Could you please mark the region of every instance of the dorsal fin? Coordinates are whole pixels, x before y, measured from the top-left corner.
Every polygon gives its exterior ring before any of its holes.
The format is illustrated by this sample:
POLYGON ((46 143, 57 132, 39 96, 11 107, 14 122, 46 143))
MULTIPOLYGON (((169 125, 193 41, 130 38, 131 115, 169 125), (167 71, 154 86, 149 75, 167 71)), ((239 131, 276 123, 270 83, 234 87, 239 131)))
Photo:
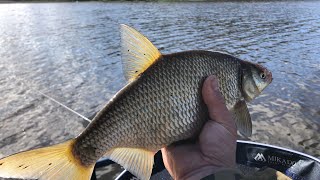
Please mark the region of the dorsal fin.
POLYGON ((135 79, 149 67, 158 59, 161 57, 161 54, 157 48, 143 35, 134 29, 126 25, 122 24, 120 25, 121 39, 121 46, 122 62, 125 78, 130 81, 135 79))

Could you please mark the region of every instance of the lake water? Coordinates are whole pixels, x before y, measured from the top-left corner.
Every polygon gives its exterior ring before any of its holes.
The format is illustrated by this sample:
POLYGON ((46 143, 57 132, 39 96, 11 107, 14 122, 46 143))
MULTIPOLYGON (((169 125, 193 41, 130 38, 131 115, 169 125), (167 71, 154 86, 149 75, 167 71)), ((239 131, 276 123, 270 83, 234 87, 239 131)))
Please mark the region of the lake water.
POLYGON ((38 91, 42 92, 52 97, 90 119, 125 83, 122 71, 120 53, 119 24, 123 23, 134 27, 143 33, 164 53, 169 53, 195 49, 224 51, 240 58, 262 64, 272 71, 274 80, 261 96, 252 102, 249 106, 253 121, 253 135, 251 140, 283 146, 302 151, 315 156, 320 156, 320 48, 320 2, 242 2, 238 3, 228 2, 206 3, 109 3, 90 2, 86 3, 42 3, 0 4, 0 145, 0 157, 19 151, 56 143, 74 137, 86 126, 87 122, 42 95, 38 91))

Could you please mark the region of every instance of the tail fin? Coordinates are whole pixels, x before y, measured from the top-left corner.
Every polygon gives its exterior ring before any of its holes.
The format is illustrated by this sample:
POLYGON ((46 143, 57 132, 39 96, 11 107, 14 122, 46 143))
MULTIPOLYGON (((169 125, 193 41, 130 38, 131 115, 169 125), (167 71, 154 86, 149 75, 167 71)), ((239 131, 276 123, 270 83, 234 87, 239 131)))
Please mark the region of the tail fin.
POLYGON ((48 147, 23 152, 9 156, 0 160, 0 177, 4 178, 43 179, 57 179, 61 180, 65 179, 71 180, 90 179, 93 169, 94 165, 88 167, 81 165, 80 161, 73 156, 72 151, 72 145, 75 140, 69 140, 69 141, 56 145, 48 147))

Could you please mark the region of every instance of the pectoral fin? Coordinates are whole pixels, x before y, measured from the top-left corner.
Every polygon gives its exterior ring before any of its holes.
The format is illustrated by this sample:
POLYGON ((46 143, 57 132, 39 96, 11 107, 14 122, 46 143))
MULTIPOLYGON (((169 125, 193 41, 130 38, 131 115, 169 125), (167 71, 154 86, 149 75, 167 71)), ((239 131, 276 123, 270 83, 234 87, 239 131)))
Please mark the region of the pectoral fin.
POLYGON ((149 180, 151 176, 154 160, 154 155, 155 153, 144 149, 134 148, 114 148, 116 149, 112 149, 105 154, 107 156, 112 160, 118 163, 124 167, 127 170, 133 174, 140 179, 145 180, 149 180))
POLYGON ((140 33, 134 29, 126 25, 122 24, 120 27, 121 37, 121 47, 122 61, 123 69, 126 79, 130 81, 135 79, 149 67, 157 60, 161 57, 161 54, 157 48, 144 36, 140 33))
POLYGON ((237 102, 233 109, 231 110, 233 113, 237 128, 241 134, 247 137, 250 137, 252 134, 252 126, 251 117, 248 110, 246 103, 244 100, 240 100, 242 101, 237 102))

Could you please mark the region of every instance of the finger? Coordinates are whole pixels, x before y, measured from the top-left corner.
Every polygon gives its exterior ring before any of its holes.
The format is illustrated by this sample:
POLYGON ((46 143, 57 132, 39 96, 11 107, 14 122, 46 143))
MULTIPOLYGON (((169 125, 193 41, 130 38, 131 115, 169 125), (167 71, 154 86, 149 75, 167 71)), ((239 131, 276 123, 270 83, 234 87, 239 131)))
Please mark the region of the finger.
POLYGON ((214 121, 210 120, 204 126, 200 134, 199 139, 199 144, 204 157, 207 157, 209 162, 211 162, 217 166, 233 167, 235 164, 236 147, 236 143, 237 135, 233 134, 228 130, 221 124, 214 121))
POLYGON ((219 123, 225 127, 231 133, 236 135, 236 126, 231 114, 226 107, 224 99, 219 89, 218 79, 213 76, 209 76, 205 81, 202 89, 202 93, 203 99, 208 109, 210 119, 215 121, 219 123))
POLYGON ((171 176, 174 176, 173 172, 173 168, 172 166, 174 162, 173 163, 173 159, 170 153, 170 150, 169 150, 165 147, 161 149, 162 156, 164 165, 165 165, 165 167, 171 176))

